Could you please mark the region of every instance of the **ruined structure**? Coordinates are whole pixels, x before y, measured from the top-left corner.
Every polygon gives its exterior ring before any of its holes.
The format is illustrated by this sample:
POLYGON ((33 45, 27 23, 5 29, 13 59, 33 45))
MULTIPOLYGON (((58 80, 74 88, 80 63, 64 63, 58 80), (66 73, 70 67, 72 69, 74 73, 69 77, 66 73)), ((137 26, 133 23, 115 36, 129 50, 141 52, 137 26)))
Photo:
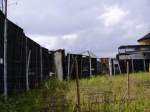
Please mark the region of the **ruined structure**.
POLYGON ((124 74, 126 71, 126 61, 129 61, 129 64, 130 72, 147 71, 149 71, 150 55, 150 33, 147 34, 147 35, 142 38, 138 40, 139 44, 140 45, 132 45, 120 46, 118 49, 117 59, 119 60, 121 68, 121 70, 124 74))

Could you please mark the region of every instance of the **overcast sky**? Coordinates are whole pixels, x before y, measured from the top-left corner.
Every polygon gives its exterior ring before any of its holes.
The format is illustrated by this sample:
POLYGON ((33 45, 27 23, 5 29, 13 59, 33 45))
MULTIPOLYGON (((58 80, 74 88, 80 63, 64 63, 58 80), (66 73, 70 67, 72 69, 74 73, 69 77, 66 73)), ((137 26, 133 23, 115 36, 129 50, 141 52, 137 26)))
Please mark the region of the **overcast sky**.
MULTIPOLYGON (((137 40, 146 34, 150 31, 150 0, 19 0, 17 5, 9 5, 8 13, 9 19, 23 28, 27 36, 41 44, 43 46, 49 49, 56 49, 63 48, 70 52, 74 52, 79 53, 86 50, 90 50, 94 52, 97 56, 104 57, 109 57, 113 56, 117 53, 117 49, 120 45, 137 44, 137 40)), ((12 4, 12 0, 8 0, 10 4, 12 4)))

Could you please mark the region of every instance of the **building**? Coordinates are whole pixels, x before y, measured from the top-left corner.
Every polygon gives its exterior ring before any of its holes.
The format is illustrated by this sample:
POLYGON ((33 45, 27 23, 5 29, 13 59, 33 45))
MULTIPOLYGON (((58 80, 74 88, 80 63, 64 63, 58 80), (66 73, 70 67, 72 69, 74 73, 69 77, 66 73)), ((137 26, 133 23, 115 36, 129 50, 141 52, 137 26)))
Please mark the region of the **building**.
POLYGON ((76 77, 76 73, 78 68, 78 72, 79 78, 84 78, 89 77, 93 75, 97 75, 101 73, 100 68, 100 63, 99 59, 94 56, 87 54, 72 54, 68 53, 66 57, 66 68, 67 74, 66 78, 71 79, 75 79, 76 77))
POLYGON ((140 45, 130 45, 120 46, 118 49, 117 59, 119 60, 120 68, 121 66, 121 71, 122 73, 126 73, 126 67, 127 69, 126 63, 128 60, 129 64, 129 71, 132 72, 147 71, 147 72, 149 71, 150 55, 150 33, 147 34, 147 35, 138 40, 139 44, 140 45))
POLYGON ((142 45, 150 45, 150 33, 149 33, 142 38, 138 40, 139 44, 142 45))

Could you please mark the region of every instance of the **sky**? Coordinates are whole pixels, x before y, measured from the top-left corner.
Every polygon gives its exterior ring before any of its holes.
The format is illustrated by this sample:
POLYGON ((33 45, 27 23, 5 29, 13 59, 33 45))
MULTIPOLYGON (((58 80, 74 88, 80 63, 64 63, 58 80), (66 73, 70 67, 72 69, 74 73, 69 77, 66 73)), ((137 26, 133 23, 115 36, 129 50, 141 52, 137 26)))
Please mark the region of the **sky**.
POLYGON ((137 40, 147 34, 150 30, 150 21, 149 23, 150 17, 150 0, 12 0, 8 0, 9 4, 8 11, 8 18, 15 23, 24 29, 25 34, 37 42, 44 47, 48 48, 49 50, 53 50, 63 48, 61 49, 66 49, 66 52, 79 53, 89 50, 91 51, 99 57, 114 57, 117 53, 119 46, 124 45, 131 45, 138 44, 137 40), (15 1, 18 1, 18 3, 14 4, 15 1))

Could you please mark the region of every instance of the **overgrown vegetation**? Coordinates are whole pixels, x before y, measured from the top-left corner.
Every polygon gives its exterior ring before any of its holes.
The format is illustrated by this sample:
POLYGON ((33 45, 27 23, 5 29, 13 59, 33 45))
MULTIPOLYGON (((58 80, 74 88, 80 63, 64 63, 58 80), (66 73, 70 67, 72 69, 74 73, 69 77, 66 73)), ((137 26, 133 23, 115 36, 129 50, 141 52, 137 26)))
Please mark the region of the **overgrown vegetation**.
MULTIPOLYGON (((81 108, 82 112, 87 111, 85 110, 96 112, 102 111, 103 112, 150 112, 150 74, 148 73, 138 73, 134 74, 130 74, 130 96, 128 96, 127 91, 127 79, 126 75, 122 75, 110 77, 106 76, 98 76, 80 80, 81 104, 81 108)), ((65 81, 61 82, 56 79, 51 79, 43 83, 39 89, 35 89, 27 92, 9 97, 8 101, 4 101, 2 97, 1 96, 0 105, 0 112, 55 112, 72 112, 76 110, 76 86, 75 81, 65 81)))

